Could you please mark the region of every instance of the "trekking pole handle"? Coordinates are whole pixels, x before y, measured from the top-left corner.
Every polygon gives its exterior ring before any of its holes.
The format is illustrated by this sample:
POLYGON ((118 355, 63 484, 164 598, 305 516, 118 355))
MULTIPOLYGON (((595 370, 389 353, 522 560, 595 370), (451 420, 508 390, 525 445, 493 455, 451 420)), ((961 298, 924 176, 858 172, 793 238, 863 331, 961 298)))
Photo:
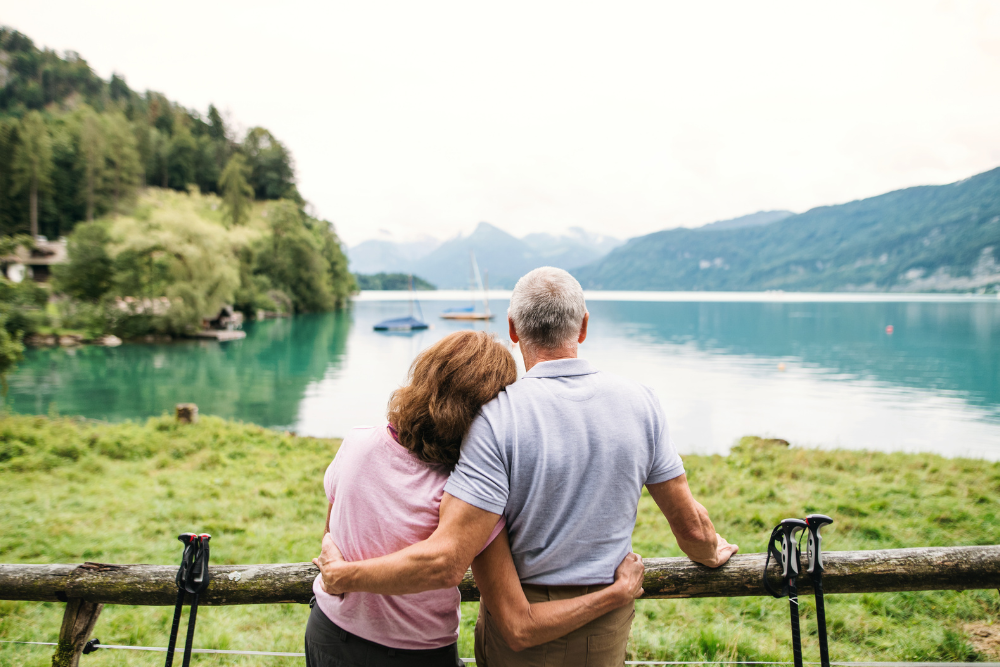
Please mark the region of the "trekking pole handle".
POLYGON ((193 573, 192 582, 197 585, 196 593, 201 593, 207 588, 209 580, 209 542, 212 535, 205 533, 196 536, 199 547, 195 562, 193 565, 195 570, 193 573))
POLYGON ((807 555, 807 571, 810 575, 821 574, 824 570, 822 559, 822 549, 821 545, 822 539, 820 531, 823 526, 833 523, 833 519, 828 516, 819 514, 810 514, 805 520, 808 526, 807 555))
POLYGON ((807 522, 801 519, 790 518, 780 521, 782 540, 782 577, 786 579, 798 577, 800 573, 800 563, 797 537, 798 533, 808 528, 807 522))
POLYGON ((181 563, 176 579, 177 587, 192 594, 203 592, 207 588, 209 577, 209 541, 212 536, 208 534, 182 533, 177 537, 184 545, 181 563))

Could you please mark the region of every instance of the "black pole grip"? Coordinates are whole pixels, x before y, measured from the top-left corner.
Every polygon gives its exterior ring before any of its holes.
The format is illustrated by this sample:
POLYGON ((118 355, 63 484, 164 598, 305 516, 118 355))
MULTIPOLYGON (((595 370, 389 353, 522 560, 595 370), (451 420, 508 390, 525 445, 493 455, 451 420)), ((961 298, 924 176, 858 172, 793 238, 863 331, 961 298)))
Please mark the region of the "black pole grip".
POLYGON ((797 537, 798 533, 808 528, 807 522, 801 519, 789 518, 781 521, 779 525, 781 529, 782 547, 781 553, 782 559, 782 578, 787 579, 798 577, 800 571, 800 563, 797 537))
POLYGON ((822 551, 822 538, 819 532, 823 526, 834 522, 829 516, 818 514, 811 514, 805 518, 808 528, 807 553, 807 572, 812 575, 823 572, 822 551))

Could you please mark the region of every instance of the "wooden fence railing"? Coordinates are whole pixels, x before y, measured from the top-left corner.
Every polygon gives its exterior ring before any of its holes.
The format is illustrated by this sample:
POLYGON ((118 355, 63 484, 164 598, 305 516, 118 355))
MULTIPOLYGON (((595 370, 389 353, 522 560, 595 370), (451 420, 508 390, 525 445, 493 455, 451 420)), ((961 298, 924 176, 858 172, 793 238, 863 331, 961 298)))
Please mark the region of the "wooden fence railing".
MULTIPOLYGON (((176 600, 175 576, 178 566, 87 563, 38 565, 0 564, 0 599, 68 602, 53 666, 74 667, 104 604, 172 606, 176 600)), ((958 590, 1000 588, 1000 545, 985 546, 920 548, 824 553, 823 587, 826 594, 936 590, 958 590)), ((694 563, 686 558, 647 558, 645 562, 644 598, 676 598, 766 596, 760 580, 766 554, 737 554, 724 567, 714 570, 694 563)), ((311 563, 211 566, 211 582, 199 604, 214 605, 240 605, 290 603, 307 603, 312 595, 312 583, 319 570, 311 563)), ((463 601, 479 600, 479 593, 470 571, 460 586, 463 601)), ((812 589, 808 574, 803 573, 798 586, 800 595, 811 595, 812 589)), ((778 567, 772 561, 769 575, 777 585, 778 567)))

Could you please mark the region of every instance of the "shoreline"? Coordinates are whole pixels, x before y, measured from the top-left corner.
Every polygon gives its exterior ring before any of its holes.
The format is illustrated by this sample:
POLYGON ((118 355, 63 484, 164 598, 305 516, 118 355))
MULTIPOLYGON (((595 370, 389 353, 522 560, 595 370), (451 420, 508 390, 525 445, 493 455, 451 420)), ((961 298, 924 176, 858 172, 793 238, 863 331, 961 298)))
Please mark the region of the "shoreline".
MULTIPOLYGON (((775 291, 753 292, 641 291, 584 290, 585 298, 590 301, 663 302, 709 302, 716 303, 729 302, 752 303, 896 303, 919 302, 965 303, 1000 303, 1000 294, 935 293, 847 292, 791 292, 775 291)), ((408 301, 412 298, 418 301, 468 301, 470 290, 444 289, 418 291, 364 290, 352 296, 351 301, 367 302, 408 301)), ((509 300, 513 290, 493 289, 487 294, 490 299, 509 300)), ((482 299, 482 292, 475 293, 477 299, 482 299)))

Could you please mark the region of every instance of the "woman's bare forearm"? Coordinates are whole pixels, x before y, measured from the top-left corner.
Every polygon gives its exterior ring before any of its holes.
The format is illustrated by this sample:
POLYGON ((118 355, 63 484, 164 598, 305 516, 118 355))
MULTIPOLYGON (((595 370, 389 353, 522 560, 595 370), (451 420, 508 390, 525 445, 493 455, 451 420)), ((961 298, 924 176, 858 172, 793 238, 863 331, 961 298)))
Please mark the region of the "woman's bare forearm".
POLYGON ((518 651, 557 639, 610 612, 632 601, 632 597, 623 593, 618 587, 612 585, 601 590, 571 599, 534 603, 530 603, 525 613, 512 615, 500 622, 501 626, 506 623, 509 627, 506 632, 502 632, 511 649, 518 651))
POLYGON ((510 552, 507 532, 505 528, 493 542, 480 553, 472 563, 473 573, 485 604, 508 646, 513 650, 518 651, 559 638, 595 619, 630 602, 634 598, 629 588, 618 581, 601 590, 571 599, 529 603, 521 586, 510 552))

